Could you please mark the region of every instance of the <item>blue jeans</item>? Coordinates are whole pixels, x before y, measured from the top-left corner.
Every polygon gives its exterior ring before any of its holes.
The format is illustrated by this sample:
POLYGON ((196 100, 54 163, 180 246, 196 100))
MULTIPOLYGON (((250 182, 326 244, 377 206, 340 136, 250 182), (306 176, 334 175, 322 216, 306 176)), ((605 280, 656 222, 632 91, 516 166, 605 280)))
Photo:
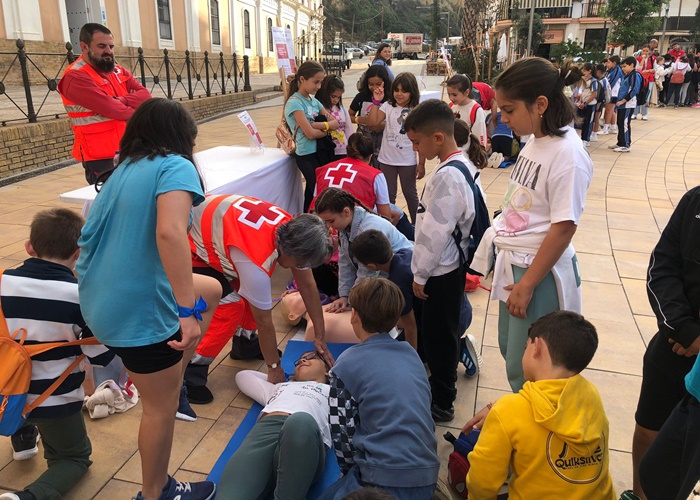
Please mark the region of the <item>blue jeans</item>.
POLYGON ((341 500, 350 493, 366 486, 371 487, 375 487, 393 495, 399 500, 431 500, 436 487, 436 483, 428 486, 416 487, 391 487, 376 485, 372 485, 363 483, 360 477, 359 467, 354 466, 346 474, 330 487, 323 492, 318 500, 341 500))

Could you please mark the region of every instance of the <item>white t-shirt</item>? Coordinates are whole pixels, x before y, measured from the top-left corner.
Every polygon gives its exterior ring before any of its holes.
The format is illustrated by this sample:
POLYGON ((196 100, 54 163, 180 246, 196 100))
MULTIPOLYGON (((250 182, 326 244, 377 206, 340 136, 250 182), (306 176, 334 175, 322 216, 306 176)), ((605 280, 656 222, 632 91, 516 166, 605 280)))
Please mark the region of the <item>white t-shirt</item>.
POLYGON ((403 128, 404 121, 410 110, 409 108, 396 107, 391 105, 388 101, 382 104, 379 109, 385 114, 385 127, 378 159, 380 163, 393 166, 413 166, 417 165, 417 159, 416 154, 413 150, 413 146, 403 128))
POLYGON ((521 151, 511 172, 507 191, 502 202, 503 212, 494 222, 494 227, 498 235, 509 236, 542 233, 547 233, 553 223, 572 221, 577 224, 584 208, 586 195, 593 173, 593 164, 580 139, 572 127, 567 126, 563 137, 549 136, 538 138, 532 137, 521 151))
POLYGON ((597 85, 601 85, 595 78, 591 78, 585 81, 585 87, 581 95, 581 101, 586 105, 597 105, 597 85), (595 97, 589 102, 587 102, 591 95, 592 93, 595 97))
POLYGON ((330 448, 332 445, 328 421, 330 412, 328 400, 330 388, 328 384, 316 382, 290 382, 279 384, 273 384, 267 381, 267 374, 251 370, 242 370, 235 375, 236 384, 242 392, 260 404, 264 406, 262 413, 282 412, 292 414, 300 412, 309 414, 318 424, 325 445, 330 448))
POLYGON ((472 108, 479 104, 473 99, 470 104, 462 105, 453 105, 451 109, 455 115, 459 114, 459 118, 468 124, 473 134, 479 137, 480 143, 485 147, 487 147, 487 139, 486 116, 484 110, 479 106, 476 112, 474 122, 471 121, 472 112, 472 108))

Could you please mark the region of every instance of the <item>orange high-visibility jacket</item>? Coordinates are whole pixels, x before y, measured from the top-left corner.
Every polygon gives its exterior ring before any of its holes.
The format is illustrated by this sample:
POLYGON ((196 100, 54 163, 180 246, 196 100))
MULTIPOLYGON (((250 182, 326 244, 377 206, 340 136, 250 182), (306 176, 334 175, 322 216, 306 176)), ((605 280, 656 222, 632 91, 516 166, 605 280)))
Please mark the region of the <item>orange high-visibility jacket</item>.
MULTIPOLYGON (((66 109, 75 138, 72 155, 77 161, 89 161, 113 158, 119 149, 119 144, 126 127, 125 121, 108 118, 100 115, 89 109, 69 101, 65 96, 61 94, 62 101, 66 109)), ((90 76, 97 86, 107 94, 116 97, 129 94, 126 84, 129 78, 128 73, 121 67, 117 65, 114 71, 108 74, 106 78, 93 69, 81 56, 68 67, 63 74, 64 78, 69 71, 84 71, 90 76)))

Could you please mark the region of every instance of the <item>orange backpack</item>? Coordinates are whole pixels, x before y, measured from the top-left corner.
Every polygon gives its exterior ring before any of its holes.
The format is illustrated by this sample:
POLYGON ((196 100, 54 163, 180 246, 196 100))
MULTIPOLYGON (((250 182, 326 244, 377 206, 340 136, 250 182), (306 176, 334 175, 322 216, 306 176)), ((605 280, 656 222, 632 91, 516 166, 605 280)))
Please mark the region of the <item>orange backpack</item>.
MULTIPOLYGON (((43 403, 57 389, 85 358, 85 353, 78 356, 62 375, 55 380, 35 401, 28 405, 26 403, 31 379, 32 367, 31 358, 55 348, 79 345, 98 345, 99 341, 93 337, 73 341, 44 343, 36 345, 24 345, 28 332, 24 327, 10 334, 5 317, 0 303, 0 435, 11 436, 21 427, 31 411, 43 403)), ((4 271, 4 270, 0 270, 0 280, 4 271)))

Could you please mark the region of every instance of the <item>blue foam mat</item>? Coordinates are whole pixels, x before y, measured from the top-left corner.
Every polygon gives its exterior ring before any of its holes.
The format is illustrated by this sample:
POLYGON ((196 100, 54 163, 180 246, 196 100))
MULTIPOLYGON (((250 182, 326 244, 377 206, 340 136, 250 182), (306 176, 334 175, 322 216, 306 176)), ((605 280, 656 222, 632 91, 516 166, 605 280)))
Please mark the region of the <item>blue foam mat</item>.
MULTIPOLYGON (((239 447, 257 421, 259 414, 264 407, 255 402, 238 427, 208 476, 207 480, 218 483, 225 467, 231 457, 239 447)), ((307 499, 313 500, 319 497, 322 492, 336 482, 340 475, 340 471, 333 450, 329 450, 326 456, 326 463, 322 476, 309 490, 307 499)), ((289 340, 287 344, 281 362, 283 368, 286 374, 294 373, 294 362, 303 353, 314 349, 313 342, 289 340)), ((336 359, 342 352, 353 344, 328 344, 329 349, 336 359)))

